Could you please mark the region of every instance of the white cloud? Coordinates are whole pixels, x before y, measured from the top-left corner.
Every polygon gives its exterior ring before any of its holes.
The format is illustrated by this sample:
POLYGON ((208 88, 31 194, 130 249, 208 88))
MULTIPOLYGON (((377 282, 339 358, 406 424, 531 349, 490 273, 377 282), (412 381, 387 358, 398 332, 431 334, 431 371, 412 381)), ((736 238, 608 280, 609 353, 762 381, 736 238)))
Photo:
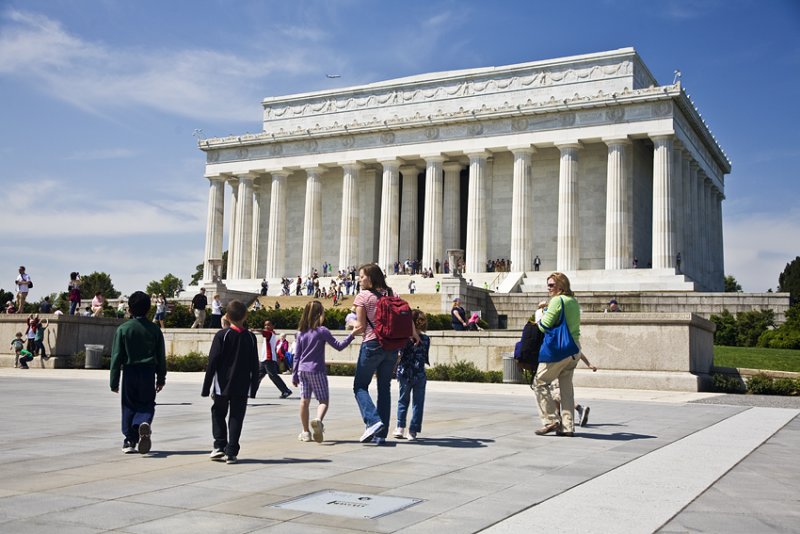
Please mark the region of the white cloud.
POLYGON ((751 213, 726 217, 724 229, 725 253, 725 273, 734 276, 746 292, 763 292, 770 288, 775 290, 778 284, 778 277, 788 263, 800 254, 800 210, 796 209, 787 213, 751 213))
MULTIPOLYGON (((4 14, 10 24, 4 24, 0 33, 0 74, 22 78, 38 89, 88 112, 101 114, 138 105, 176 115, 213 120, 249 121, 258 116, 258 103, 270 77, 299 75, 319 71, 320 53, 285 43, 281 48, 273 47, 270 55, 259 54, 252 59, 214 50, 202 49, 177 50, 113 48, 102 43, 91 43, 69 33, 59 22, 40 15, 11 10, 4 14)), ((320 40, 325 35, 312 29, 293 28, 294 33, 302 33, 305 39, 320 40)))

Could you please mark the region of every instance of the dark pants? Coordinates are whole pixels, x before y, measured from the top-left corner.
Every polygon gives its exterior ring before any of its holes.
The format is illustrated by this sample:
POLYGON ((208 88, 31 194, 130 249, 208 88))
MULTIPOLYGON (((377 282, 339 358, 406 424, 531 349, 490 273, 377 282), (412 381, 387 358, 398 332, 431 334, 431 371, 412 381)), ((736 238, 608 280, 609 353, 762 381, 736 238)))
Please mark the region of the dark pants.
POLYGON ((247 397, 231 397, 216 395, 211 408, 212 420, 212 432, 214 439, 214 448, 224 451, 227 456, 237 456, 240 449, 239 441, 247 406, 247 397), (226 423, 229 410, 230 414, 226 423))
POLYGON ((210 328, 222 329, 221 328, 221 319, 222 315, 214 314, 212 314, 211 317, 210 328))
POLYGON ((43 340, 39 340, 35 341, 35 351, 32 353, 35 355, 40 354, 43 358, 47 358, 46 352, 43 340))
POLYGON ((283 393, 290 393, 291 391, 286 385, 280 376, 278 364, 275 360, 265 360, 260 363, 259 372, 259 383, 267 375, 276 387, 283 393))
POLYGON ((156 394, 155 387, 156 375, 154 367, 145 365, 123 366, 121 395, 122 413, 122 420, 121 429, 126 441, 133 445, 139 442, 138 428, 140 424, 146 422, 151 424, 154 416, 156 394))

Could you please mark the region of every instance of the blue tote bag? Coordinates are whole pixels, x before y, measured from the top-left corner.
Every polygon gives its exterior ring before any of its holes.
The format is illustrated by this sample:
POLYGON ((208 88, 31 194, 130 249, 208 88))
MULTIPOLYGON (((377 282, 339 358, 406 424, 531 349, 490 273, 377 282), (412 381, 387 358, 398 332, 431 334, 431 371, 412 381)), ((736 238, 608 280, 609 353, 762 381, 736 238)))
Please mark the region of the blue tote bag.
POLYGON ((580 350, 569 331, 565 317, 564 302, 562 297, 559 324, 551 328, 545 327, 544 337, 539 354, 539 362, 557 362, 578 353, 580 350))

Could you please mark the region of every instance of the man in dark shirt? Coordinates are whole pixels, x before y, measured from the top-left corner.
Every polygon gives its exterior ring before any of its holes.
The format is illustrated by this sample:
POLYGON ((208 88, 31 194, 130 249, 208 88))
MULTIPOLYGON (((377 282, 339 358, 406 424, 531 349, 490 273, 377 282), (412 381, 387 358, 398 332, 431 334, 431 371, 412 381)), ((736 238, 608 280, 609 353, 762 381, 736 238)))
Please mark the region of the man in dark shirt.
POLYGON ((156 394, 164 388, 166 372, 166 363, 164 339, 160 328, 148 320, 146 315, 151 305, 150 297, 145 292, 137 291, 131 295, 128 302, 130 313, 133 318, 122 324, 116 331, 113 343, 110 370, 110 387, 113 392, 118 393, 122 374, 122 432, 125 436, 123 452, 127 454, 136 452, 136 448, 142 454, 149 452, 151 447, 151 426, 154 415, 156 394))
POLYGON ((191 306, 195 316, 195 320, 191 327, 192 328, 203 328, 206 316, 206 308, 208 304, 207 298, 205 294, 205 289, 201 288, 199 293, 193 298, 191 306))

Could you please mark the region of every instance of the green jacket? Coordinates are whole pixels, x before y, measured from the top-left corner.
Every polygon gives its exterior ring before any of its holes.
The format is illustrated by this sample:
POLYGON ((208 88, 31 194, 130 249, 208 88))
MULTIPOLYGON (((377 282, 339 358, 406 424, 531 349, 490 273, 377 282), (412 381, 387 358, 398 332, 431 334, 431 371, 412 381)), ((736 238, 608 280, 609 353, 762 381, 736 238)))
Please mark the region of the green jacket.
POLYGON ((159 327, 144 318, 133 318, 124 323, 116 330, 112 348, 110 371, 110 386, 112 390, 118 389, 121 375, 121 369, 126 366, 145 365, 155 367, 158 385, 164 385, 167 371, 166 366, 165 345, 163 335, 159 327))
POLYGON ((580 307, 576 299, 573 297, 563 295, 552 297, 547 307, 547 310, 541 320, 539 328, 543 333, 545 331, 542 325, 548 328, 552 328, 558 325, 563 300, 565 307, 565 318, 567 322, 568 328, 575 342, 580 346, 580 307))

